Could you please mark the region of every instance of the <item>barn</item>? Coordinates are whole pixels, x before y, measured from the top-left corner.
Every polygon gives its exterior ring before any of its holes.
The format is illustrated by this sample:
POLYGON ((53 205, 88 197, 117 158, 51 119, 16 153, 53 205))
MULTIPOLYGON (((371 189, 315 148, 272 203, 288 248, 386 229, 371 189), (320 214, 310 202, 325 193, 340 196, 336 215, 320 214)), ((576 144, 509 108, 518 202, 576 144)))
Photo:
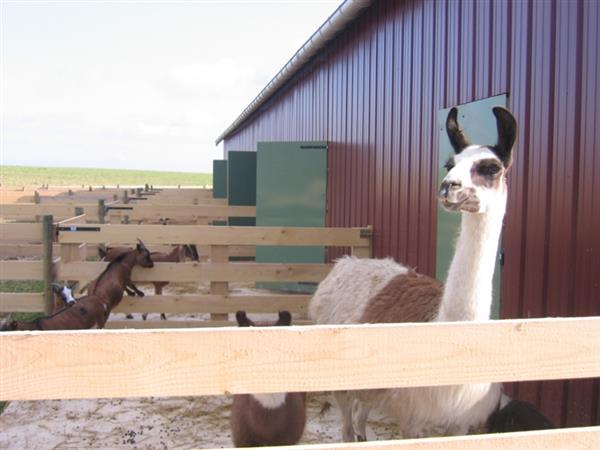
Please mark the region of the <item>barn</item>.
MULTIPOLYGON (((307 41, 252 102, 216 140, 223 143, 225 160, 262 148, 294 146, 305 153, 318 148, 325 150, 325 203, 322 214, 327 226, 372 226, 374 257, 390 256, 430 275, 444 277, 444 244, 449 230, 436 204, 436 189, 447 146, 442 123, 448 108, 459 105, 466 133, 475 133, 489 127, 491 105, 506 105, 520 123, 514 163, 509 179, 509 201, 498 265, 497 316, 504 318, 600 315, 600 211, 600 139, 597 125, 600 120, 600 3, 593 0, 438 0, 346 0, 307 41)), ((600 424, 600 381, 590 379, 523 383, 507 387, 510 394, 539 406, 557 425, 574 426, 600 424)), ((260 190, 261 171, 257 176, 260 190)))

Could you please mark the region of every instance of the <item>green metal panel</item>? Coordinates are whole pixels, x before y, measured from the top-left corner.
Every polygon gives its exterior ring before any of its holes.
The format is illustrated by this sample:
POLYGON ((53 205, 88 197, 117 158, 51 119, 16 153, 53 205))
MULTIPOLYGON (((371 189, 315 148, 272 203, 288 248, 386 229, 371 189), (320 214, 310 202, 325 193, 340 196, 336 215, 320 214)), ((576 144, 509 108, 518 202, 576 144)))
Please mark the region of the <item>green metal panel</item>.
POLYGON ((213 160, 213 198, 227 198, 227 160, 213 160))
MULTIPOLYGON (((497 106, 507 106, 507 95, 500 95, 459 106, 458 120, 461 127, 472 143, 487 144, 495 144, 497 140, 496 120, 492 113, 492 107, 497 106)), ((460 215, 446 212, 438 203, 437 219, 436 279, 445 281, 454 251, 454 242, 460 228, 460 215)), ((438 111, 439 147, 439 156, 438 187, 447 172, 443 165, 454 152, 446 134, 445 123, 450 108, 438 111)), ((493 285, 493 294, 492 317, 499 319, 501 267, 498 257, 495 271, 493 285)))
MULTIPOLYGON (((325 227, 325 222, 327 168, 327 144, 323 142, 259 142, 257 146, 257 226, 268 226, 325 227)), ((324 263, 325 249, 321 246, 293 247, 289 246, 257 246, 256 262, 319 263, 324 263)), ((312 293, 317 285, 313 283, 259 283, 260 287, 312 293)))
MULTIPOLYGON (((256 152, 248 151, 228 151, 228 204, 231 206, 256 206, 256 152)), ((233 217, 229 219, 229 225, 236 226, 255 226, 255 217, 233 217)))

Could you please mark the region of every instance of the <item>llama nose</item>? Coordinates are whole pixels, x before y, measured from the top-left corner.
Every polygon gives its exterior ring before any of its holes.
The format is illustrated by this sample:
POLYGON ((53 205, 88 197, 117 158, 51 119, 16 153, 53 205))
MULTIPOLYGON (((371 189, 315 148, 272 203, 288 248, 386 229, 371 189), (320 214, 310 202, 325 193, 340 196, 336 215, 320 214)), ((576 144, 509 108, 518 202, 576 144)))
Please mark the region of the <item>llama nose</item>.
POLYGON ((439 197, 443 198, 447 198, 450 191, 459 189, 462 185, 461 181, 456 180, 448 181, 449 180, 444 180, 441 185, 439 192, 439 197))

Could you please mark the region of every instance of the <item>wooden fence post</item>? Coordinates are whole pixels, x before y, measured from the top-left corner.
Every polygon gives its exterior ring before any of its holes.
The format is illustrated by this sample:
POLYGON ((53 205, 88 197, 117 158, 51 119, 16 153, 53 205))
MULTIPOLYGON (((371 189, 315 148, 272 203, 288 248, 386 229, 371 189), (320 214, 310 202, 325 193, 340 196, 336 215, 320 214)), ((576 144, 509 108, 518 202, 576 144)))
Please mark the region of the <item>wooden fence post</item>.
POLYGON ((55 280, 55 275, 53 265, 53 215, 45 215, 43 218, 42 239, 43 251, 43 286, 44 310, 46 314, 51 314, 53 310, 54 306, 53 290, 51 285, 55 280))
POLYGON ((128 192, 126 189, 123 194, 123 200, 122 200, 124 204, 128 204, 129 202, 128 192))
POLYGON ((361 237, 369 237, 369 242, 368 246, 355 246, 351 248, 351 254, 359 258, 372 258, 372 226, 368 226, 367 228, 361 230, 360 233, 361 237))
POLYGON ((40 196, 38 191, 36 190, 34 193, 34 202, 35 204, 39 204, 41 201, 40 196))
POLYGON ((98 223, 103 224, 106 212, 105 202, 104 199, 100 199, 99 201, 98 199, 98 223))
MULTIPOLYGON (((211 263, 229 263, 229 247, 225 245, 210 245, 211 263)), ((210 282, 210 293, 213 295, 227 295, 229 291, 228 282, 210 282)), ((216 321, 224 321, 228 320, 228 313, 221 314, 211 313, 211 320, 216 321)))

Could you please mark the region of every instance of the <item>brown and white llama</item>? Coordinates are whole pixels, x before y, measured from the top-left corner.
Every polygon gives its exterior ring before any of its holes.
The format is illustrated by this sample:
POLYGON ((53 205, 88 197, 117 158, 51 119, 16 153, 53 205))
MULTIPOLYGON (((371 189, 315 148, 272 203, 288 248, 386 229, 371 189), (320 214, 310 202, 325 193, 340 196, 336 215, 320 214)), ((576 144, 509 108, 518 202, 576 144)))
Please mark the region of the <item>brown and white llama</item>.
MULTIPOLYGON (((461 213, 461 227, 445 285, 429 277, 417 274, 413 270, 390 259, 361 259, 345 257, 338 260, 329 275, 320 284, 310 303, 309 314, 317 324, 327 324, 466 321, 489 321, 492 299, 492 282, 499 239, 507 202, 506 174, 512 162, 512 149, 516 135, 516 122, 510 111, 496 106, 493 110, 497 122, 498 140, 496 145, 471 145, 457 123, 457 108, 450 110, 446 123, 447 133, 455 152, 446 164, 447 174, 440 187, 439 200, 445 210, 461 213)), ((466 385, 335 392, 334 396, 342 414, 342 436, 345 441, 366 440, 365 427, 370 408, 375 407, 396 419, 401 433, 406 438, 439 435, 464 435, 471 429, 485 426, 485 422, 498 406, 501 393, 501 384, 480 383, 466 385), (353 423, 353 405, 358 404, 356 432, 353 423)))
MULTIPOLYGON (((232 434, 232 439, 236 447, 270 446, 292 445, 298 442, 303 433, 306 421, 306 393, 272 393, 270 394, 244 394, 234 395, 230 419, 232 434)), ((247 317, 245 311, 239 311, 235 314, 239 327, 262 326, 267 324, 256 324, 247 317)), ((291 314, 287 311, 281 311, 275 326, 286 326, 291 324, 291 314)))

